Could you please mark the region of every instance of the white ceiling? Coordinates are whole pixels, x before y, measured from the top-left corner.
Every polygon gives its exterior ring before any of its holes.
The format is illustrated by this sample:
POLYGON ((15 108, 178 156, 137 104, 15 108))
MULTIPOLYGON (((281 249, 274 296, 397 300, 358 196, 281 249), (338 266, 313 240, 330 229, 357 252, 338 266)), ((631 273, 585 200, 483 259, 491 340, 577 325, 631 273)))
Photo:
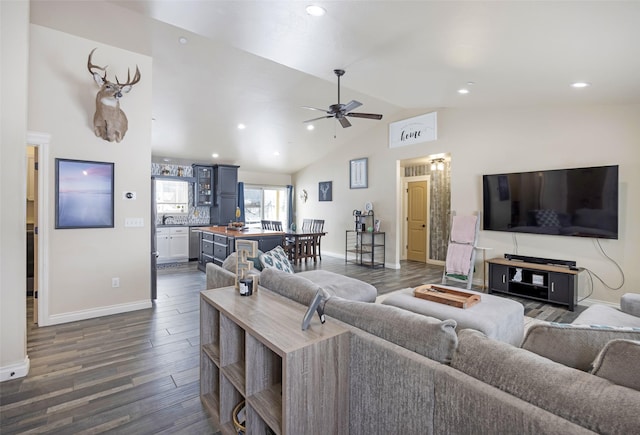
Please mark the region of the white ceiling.
POLYGON ((218 162, 240 164, 245 170, 292 173, 352 141, 370 129, 385 125, 403 109, 553 106, 587 104, 623 104, 640 102, 640 1, 466 1, 177 1, 31 1, 32 22, 153 57, 153 156, 189 161, 212 162, 211 153, 220 153, 218 162), (300 106, 327 108, 337 100, 336 68, 343 68, 341 103, 355 98, 364 104, 355 111, 384 114, 383 121, 351 118, 353 126, 344 130, 334 119, 315 122, 315 130, 307 131, 303 121, 323 114, 300 106), (319 18, 306 15, 305 6, 312 3, 325 7, 327 14, 319 18), (593 85, 583 90, 569 87, 573 81, 587 81, 593 85), (462 86, 471 90, 466 96, 456 93, 462 86), (187 44, 179 44, 179 37, 187 37, 187 44), (241 131, 236 128, 239 122, 248 127, 241 131))

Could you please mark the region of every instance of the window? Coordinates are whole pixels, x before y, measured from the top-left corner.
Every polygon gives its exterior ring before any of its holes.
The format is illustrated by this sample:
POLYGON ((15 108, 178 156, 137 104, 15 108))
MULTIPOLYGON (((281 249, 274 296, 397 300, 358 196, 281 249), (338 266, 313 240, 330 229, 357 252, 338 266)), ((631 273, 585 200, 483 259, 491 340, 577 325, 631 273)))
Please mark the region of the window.
POLYGON ((156 180, 156 206, 158 214, 184 214, 188 213, 188 203, 189 199, 188 191, 189 183, 184 181, 179 181, 159 180, 156 180))
POLYGON ((276 187, 251 185, 245 185, 244 192, 245 221, 248 226, 261 226, 261 220, 277 220, 283 222, 283 228, 288 228, 289 224, 287 218, 288 203, 286 187, 276 187))

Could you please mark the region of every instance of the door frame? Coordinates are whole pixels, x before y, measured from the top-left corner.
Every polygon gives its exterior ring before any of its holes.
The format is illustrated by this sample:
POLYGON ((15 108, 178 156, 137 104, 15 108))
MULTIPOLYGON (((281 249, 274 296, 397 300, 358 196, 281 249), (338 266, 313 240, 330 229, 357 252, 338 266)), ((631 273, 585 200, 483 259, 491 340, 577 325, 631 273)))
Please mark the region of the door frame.
POLYGON ((411 182, 426 181, 427 185, 426 194, 426 206, 427 208, 426 213, 428 221, 427 226, 428 230, 426 234, 426 264, 430 263, 430 228, 431 228, 430 221, 430 176, 412 176, 410 177, 402 177, 402 239, 401 260, 407 260, 408 230, 408 225, 407 221, 408 215, 408 184, 411 182))
MULTIPOLYGON (((37 306, 38 312, 38 326, 46 326, 50 324, 49 315, 49 269, 48 265, 49 245, 49 240, 48 229, 50 228, 49 213, 49 195, 50 191, 49 180, 49 170, 50 166, 49 155, 49 150, 51 139, 51 134, 32 131, 28 131, 25 147, 25 153, 27 146, 32 146, 37 148, 38 156, 38 169, 37 173, 38 195, 37 202, 38 212, 37 221, 34 226, 38 232, 38 247, 34 253, 37 257, 38 288, 37 290, 38 302, 37 306)), ((24 180, 26 193, 26 175, 24 180)), ((25 228, 26 226, 26 214, 25 216, 25 228)))

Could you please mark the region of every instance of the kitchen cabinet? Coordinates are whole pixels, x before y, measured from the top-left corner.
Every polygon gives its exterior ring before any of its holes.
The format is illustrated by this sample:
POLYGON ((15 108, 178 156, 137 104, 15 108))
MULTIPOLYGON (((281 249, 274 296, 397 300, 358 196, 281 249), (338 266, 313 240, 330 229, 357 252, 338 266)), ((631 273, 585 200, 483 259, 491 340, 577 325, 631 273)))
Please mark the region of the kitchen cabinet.
POLYGON ((209 207, 213 205, 214 197, 214 179, 213 177, 214 171, 212 166, 193 165, 193 169, 195 177, 194 202, 196 206, 207 206, 209 207))
POLYGON ((157 228, 156 233, 157 250, 158 254, 157 262, 160 264, 164 263, 181 262, 187 262, 189 258, 189 231, 188 227, 166 227, 164 228, 157 228))
POLYGON ((213 205, 211 209, 211 223, 214 225, 226 225, 231 221, 236 219, 235 213, 236 211, 238 194, 237 190, 238 178, 237 176, 238 166, 230 165, 214 165, 213 170, 214 185, 215 195, 213 201, 213 205))

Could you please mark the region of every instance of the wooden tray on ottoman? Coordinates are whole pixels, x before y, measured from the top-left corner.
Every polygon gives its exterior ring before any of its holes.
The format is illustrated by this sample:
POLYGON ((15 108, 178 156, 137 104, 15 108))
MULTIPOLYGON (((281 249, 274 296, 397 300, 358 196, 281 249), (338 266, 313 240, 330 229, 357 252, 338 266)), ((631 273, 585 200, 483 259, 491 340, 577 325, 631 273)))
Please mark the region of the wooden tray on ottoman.
POLYGON ((448 305, 465 309, 470 307, 479 302, 481 298, 480 295, 460 290, 456 290, 429 284, 416 287, 414 290, 414 296, 423 299, 448 305))

